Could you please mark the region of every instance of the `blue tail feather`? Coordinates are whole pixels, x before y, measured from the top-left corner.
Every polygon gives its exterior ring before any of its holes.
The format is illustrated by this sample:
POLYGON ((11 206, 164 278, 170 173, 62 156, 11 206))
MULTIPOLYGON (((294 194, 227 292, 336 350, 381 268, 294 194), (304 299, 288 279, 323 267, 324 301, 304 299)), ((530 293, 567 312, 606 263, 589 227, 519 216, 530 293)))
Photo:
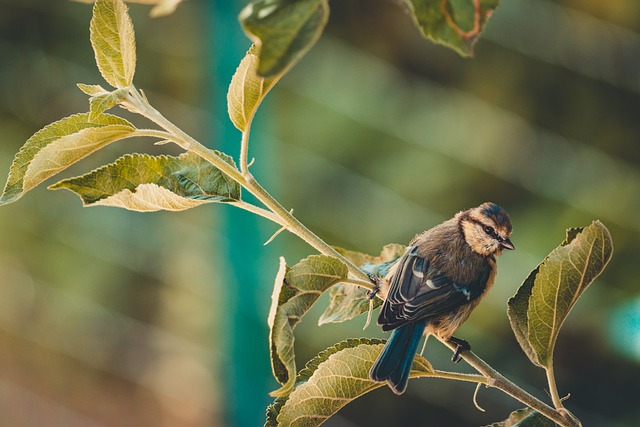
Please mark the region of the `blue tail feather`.
POLYGON ((421 320, 403 326, 394 330, 390 338, 387 342, 370 371, 370 376, 373 381, 387 381, 392 389, 396 394, 402 394, 406 389, 412 364, 416 354, 417 348, 424 331, 426 320, 421 320))

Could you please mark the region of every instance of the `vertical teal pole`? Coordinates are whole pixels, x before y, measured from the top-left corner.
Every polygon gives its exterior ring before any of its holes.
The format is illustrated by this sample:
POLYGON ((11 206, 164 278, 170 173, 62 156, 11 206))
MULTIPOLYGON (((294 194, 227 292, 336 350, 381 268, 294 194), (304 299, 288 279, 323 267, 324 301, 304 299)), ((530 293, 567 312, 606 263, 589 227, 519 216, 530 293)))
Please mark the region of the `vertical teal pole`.
MULTIPOLYGON (((256 427, 264 424, 266 407, 272 399, 267 394, 273 386, 269 361, 267 316, 270 300, 270 292, 277 267, 277 258, 275 254, 269 255, 270 247, 265 248, 263 244, 270 232, 264 220, 241 210, 228 207, 222 210, 223 215, 220 233, 225 238, 223 250, 226 277, 221 279, 225 301, 218 305, 226 311, 218 316, 224 330, 225 342, 222 375, 222 395, 225 399, 227 425, 237 427, 256 427)), ((232 0, 211 0, 210 5, 210 40, 213 71, 211 78, 213 82, 213 102, 216 127, 213 132, 215 147, 237 158, 239 152, 241 135, 227 117, 226 96, 228 85, 240 61, 250 46, 250 42, 243 33, 237 17, 244 3, 232 0)), ((258 160, 252 171, 263 183, 269 170, 267 166, 275 156, 269 154, 266 132, 258 124, 252 128, 251 156, 255 156, 258 160)), ((244 193, 242 198, 251 199, 250 195, 244 193)))

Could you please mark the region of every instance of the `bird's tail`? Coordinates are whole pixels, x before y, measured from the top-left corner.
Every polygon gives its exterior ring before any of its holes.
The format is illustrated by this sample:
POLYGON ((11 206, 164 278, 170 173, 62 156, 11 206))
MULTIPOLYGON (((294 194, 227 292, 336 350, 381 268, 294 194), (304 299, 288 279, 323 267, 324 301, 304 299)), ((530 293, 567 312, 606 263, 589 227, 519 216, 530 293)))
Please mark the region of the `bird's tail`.
POLYGON ((390 338, 387 342, 370 371, 370 378, 375 381, 381 382, 386 380, 393 391, 397 394, 402 394, 406 389, 412 364, 416 354, 417 348, 424 331, 426 320, 419 321, 410 323, 394 330, 390 338))

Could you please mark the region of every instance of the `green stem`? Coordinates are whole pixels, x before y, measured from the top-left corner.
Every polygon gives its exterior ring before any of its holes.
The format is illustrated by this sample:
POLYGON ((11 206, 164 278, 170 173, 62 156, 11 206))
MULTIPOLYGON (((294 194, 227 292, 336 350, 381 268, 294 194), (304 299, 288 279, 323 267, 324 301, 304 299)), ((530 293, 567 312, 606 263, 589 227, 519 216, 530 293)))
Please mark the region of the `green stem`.
POLYGON ((248 153, 248 144, 250 132, 251 120, 246 124, 246 130, 242 134, 240 154, 240 170, 243 175, 249 174, 248 153))
POLYGON ((372 290, 374 289, 374 286, 369 279, 365 281, 354 278, 349 278, 341 282, 351 284, 372 290))
POLYGON ((282 220, 278 216, 274 214, 270 211, 259 207, 241 200, 234 202, 227 202, 231 205, 242 209, 260 216, 282 226, 285 226, 282 220))
MULTIPOLYGON (((559 425, 565 427, 577 427, 581 425, 574 416, 567 416, 569 411, 563 410, 556 410, 538 399, 505 377, 481 359, 471 351, 463 351, 461 356, 467 363, 488 379, 487 386, 499 389, 529 407, 555 422, 559 425)), ((453 350, 455 350, 455 345, 445 340, 438 338, 443 343, 453 350)))
POLYGON ((555 408, 559 410, 564 408, 560 397, 557 388, 553 366, 552 364, 551 366, 545 369, 551 398, 555 408))
MULTIPOLYGON (((262 216, 282 226, 302 239, 323 254, 337 258, 346 264, 352 277, 347 282, 370 289, 374 288, 365 273, 325 242, 298 220, 264 189, 249 172, 247 160, 249 131, 243 132, 240 159, 240 170, 227 163, 214 152, 201 144, 172 123, 148 103, 145 97, 132 86, 128 98, 122 103, 123 107, 142 115, 166 130, 167 132, 149 130, 139 131, 139 136, 150 136, 170 140, 184 149, 195 153, 212 164, 255 196, 268 210, 243 202, 236 202, 234 205, 262 216)), ((558 394, 552 369, 547 372, 552 397, 556 410, 550 407, 509 380, 491 367, 470 351, 466 351, 460 356, 482 375, 477 375, 438 371, 434 371, 430 376, 478 383, 497 388, 564 427, 577 427, 581 424, 563 407, 558 394)), ((452 349, 453 345, 446 341, 440 340, 452 349)))
MULTIPOLYGON (((219 157, 214 151, 209 149, 187 134, 167 119, 158 111, 150 105, 137 89, 132 86, 127 98, 123 103, 123 107, 144 116, 164 129, 171 135, 170 139, 182 148, 198 155, 212 164, 251 193, 278 218, 275 222, 285 227, 291 232, 298 236, 322 254, 337 258, 347 265, 350 274, 363 282, 368 282, 368 276, 354 264, 339 253, 332 247, 325 242, 298 220, 262 187, 248 170, 246 162, 246 148, 242 153, 240 162, 246 164, 242 168, 247 170, 243 173, 219 157)), ((271 220, 270 216, 264 216, 271 220)), ((244 142, 247 137, 243 137, 244 142)))
POLYGON ((555 378, 555 372, 553 366, 553 362, 549 367, 545 368, 551 398, 554 405, 557 411, 563 415, 565 419, 573 423, 572 425, 581 425, 580 421, 569 411, 563 406, 562 399, 559 395, 555 378))
MULTIPOLYGON (((338 252, 310 230, 296 218, 276 200, 248 173, 245 177, 246 181, 244 187, 266 206, 270 210, 279 217, 281 218, 288 230, 295 234, 321 253, 325 255, 337 258, 347 265, 350 274, 355 278, 360 280, 359 285, 362 286, 364 281, 370 284, 368 276, 358 267, 338 252)), ((372 289, 372 285, 367 286, 372 289)))
POLYGON ((472 374, 468 374, 446 371, 435 370, 428 374, 421 374, 413 376, 410 375, 411 378, 424 377, 432 377, 446 379, 476 383, 488 385, 489 381, 487 378, 481 375, 472 374))

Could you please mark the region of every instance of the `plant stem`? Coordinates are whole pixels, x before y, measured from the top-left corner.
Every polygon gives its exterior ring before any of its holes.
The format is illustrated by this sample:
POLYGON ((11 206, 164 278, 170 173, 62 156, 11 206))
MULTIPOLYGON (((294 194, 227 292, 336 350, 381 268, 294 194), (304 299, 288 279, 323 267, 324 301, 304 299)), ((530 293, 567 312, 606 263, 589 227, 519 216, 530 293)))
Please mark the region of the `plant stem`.
POLYGON ((553 364, 547 368, 545 368, 549 389, 552 401, 556 409, 560 410, 564 408, 560 397, 557 388, 553 366, 553 364))
MULTIPOLYGON (((243 133, 243 148, 241 156, 241 168, 246 170, 241 172, 218 156, 214 151, 209 149, 187 134, 167 119, 158 111, 149 104, 145 97, 141 95, 139 91, 132 86, 127 99, 123 102, 122 106, 149 119, 167 131, 171 137, 167 138, 186 150, 195 153, 216 167, 251 193, 275 215, 267 214, 261 215, 285 227, 291 232, 298 236, 322 254, 337 258, 347 265, 350 274, 362 282, 369 282, 368 276, 354 264, 325 242, 298 220, 263 188, 254 178, 252 174, 248 171, 246 145, 248 132, 243 133)), ((248 208, 249 204, 245 204, 240 207, 248 208)), ((152 136, 147 130, 147 136, 152 136)))
POLYGON ((365 281, 354 278, 349 278, 347 279, 342 281, 342 283, 347 283, 362 287, 371 290, 375 289, 374 288, 374 286, 369 279, 365 281))
MULTIPOLYGON (((362 286, 362 282, 369 282, 368 276, 354 264, 325 242, 297 219, 266 191, 250 174, 245 175, 246 183, 244 187, 249 191, 269 209, 276 215, 281 218, 288 230, 295 234, 321 253, 325 255, 337 258, 347 265, 350 274, 355 278, 360 280, 359 286, 362 286)), ((373 285, 368 287, 372 289, 373 285)))
POLYGON ((489 381, 487 378, 481 375, 471 374, 467 374, 455 372, 443 371, 439 370, 435 370, 428 374, 421 374, 413 376, 410 375, 410 378, 427 377, 433 377, 438 378, 455 380, 483 384, 488 385, 489 381))
MULTIPOLYGON (((268 210, 256 206, 242 201, 231 203, 236 206, 249 211, 277 223, 302 239, 322 254, 337 258, 346 264, 352 277, 344 282, 367 288, 374 289, 368 277, 363 271, 325 242, 298 220, 264 189, 255 179, 248 169, 248 147, 249 129, 243 132, 240 157, 240 171, 228 163, 213 151, 201 144, 172 123, 148 103, 145 97, 132 86, 128 98, 122 103, 123 107, 141 114, 167 131, 143 130, 138 132, 138 136, 149 136, 170 140, 186 150, 193 152, 212 164, 255 196, 268 210)), ((564 408, 558 393, 552 368, 546 371, 550 390, 555 409, 546 404, 524 390, 495 370, 471 351, 465 351, 460 356, 482 375, 476 375, 434 370, 430 375, 416 375, 416 377, 428 376, 479 383, 499 389, 550 419, 564 427, 578 427, 581 423, 564 408)), ((455 346, 447 341, 439 339, 453 350, 455 346)))
POLYGON ((231 205, 242 209, 260 216, 282 226, 286 226, 278 216, 267 210, 246 202, 241 200, 234 202, 227 202, 231 205))
MULTIPOLYGON (((568 411, 553 408, 541 401, 502 375, 481 359, 471 351, 463 351, 461 356, 467 363, 488 379, 487 386, 497 388, 560 425, 564 427, 577 427, 581 424, 572 416, 568 416, 568 411)), ((454 351, 455 345, 445 340, 438 338, 438 339, 454 351)))
POLYGON ((240 170, 243 175, 249 174, 248 166, 248 144, 252 119, 246 124, 246 129, 242 133, 241 145, 240 154, 240 170))

